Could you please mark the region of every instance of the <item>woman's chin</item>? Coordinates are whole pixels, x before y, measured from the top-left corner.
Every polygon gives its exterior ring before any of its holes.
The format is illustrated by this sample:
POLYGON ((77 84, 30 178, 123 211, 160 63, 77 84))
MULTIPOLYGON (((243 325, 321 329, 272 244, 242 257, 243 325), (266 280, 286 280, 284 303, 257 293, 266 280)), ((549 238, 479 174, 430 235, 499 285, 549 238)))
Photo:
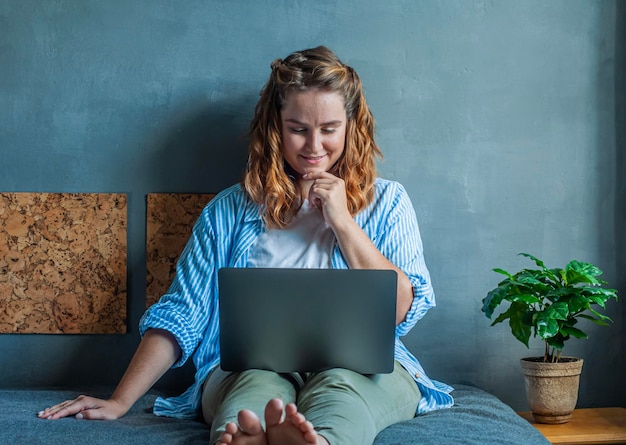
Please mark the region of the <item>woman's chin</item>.
POLYGON ((323 165, 316 165, 314 166, 306 166, 300 169, 302 175, 309 173, 317 173, 324 172, 328 171, 328 170, 327 166, 323 165))

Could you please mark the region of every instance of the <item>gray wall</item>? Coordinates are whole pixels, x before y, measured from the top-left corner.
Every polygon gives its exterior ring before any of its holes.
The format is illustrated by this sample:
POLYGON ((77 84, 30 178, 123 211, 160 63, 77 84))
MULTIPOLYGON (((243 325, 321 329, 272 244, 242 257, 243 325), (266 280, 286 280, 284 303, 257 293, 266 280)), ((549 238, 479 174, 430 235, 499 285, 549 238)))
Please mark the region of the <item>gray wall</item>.
MULTIPOLYGON (((556 268, 573 258, 597 263, 614 286, 626 291, 625 183, 626 153, 624 29, 624 2, 583 0, 469 1, 256 1, 0 0, 0 191, 125 192, 129 197, 129 334, 116 336, 0 335, 0 386, 86 386, 116 383, 138 342, 137 325, 145 299, 145 195, 150 192, 215 192, 238 180, 246 159, 243 135, 272 59, 309 46, 327 44, 361 74, 377 124, 378 140, 386 156, 379 166, 382 175, 405 183, 416 208, 439 303, 405 340, 433 377, 448 382, 468 381, 492 392, 517 409, 527 409, 518 358, 542 352, 538 342, 529 350, 512 338, 507 326, 492 327, 480 311, 482 297, 500 280, 491 268, 515 269, 527 264, 515 254, 529 251, 556 268)), ((621 302, 608 308, 616 323, 608 329, 589 326, 591 339, 573 341, 565 352, 586 358, 579 406, 624 405, 625 338, 625 305, 621 302)), ((176 391, 187 384, 192 370, 188 367, 167 375, 159 385, 176 391)))

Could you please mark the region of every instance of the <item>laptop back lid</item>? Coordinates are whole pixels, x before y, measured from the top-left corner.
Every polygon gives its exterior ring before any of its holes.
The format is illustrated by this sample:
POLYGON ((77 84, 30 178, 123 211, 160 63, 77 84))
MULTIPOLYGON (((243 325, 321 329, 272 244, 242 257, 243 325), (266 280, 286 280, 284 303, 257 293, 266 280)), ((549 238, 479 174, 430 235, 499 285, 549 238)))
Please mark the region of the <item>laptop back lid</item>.
POLYGON ((219 287, 221 368, 227 371, 239 371, 247 369, 264 369, 279 372, 316 372, 332 368, 345 368, 364 374, 393 372, 394 357, 397 274, 391 270, 284 269, 262 268, 223 268, 218 271, 219 287))

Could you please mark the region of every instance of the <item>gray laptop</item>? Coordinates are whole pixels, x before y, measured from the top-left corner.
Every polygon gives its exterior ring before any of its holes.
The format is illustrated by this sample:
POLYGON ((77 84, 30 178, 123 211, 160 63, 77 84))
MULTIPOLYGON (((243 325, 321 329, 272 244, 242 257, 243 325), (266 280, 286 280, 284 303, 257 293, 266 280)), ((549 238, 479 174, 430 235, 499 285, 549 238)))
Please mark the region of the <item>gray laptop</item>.
POLYGON ((397 274, 390 270, 283 269, 263 268, 223 268, 218 271, 219 288, 221 368, 227 371, 239 371, 249 369, 262 369, 280 372, 314 372, 332 368, 346 368, 363 374, 392 373, 394 362, 395 323, 397 274))

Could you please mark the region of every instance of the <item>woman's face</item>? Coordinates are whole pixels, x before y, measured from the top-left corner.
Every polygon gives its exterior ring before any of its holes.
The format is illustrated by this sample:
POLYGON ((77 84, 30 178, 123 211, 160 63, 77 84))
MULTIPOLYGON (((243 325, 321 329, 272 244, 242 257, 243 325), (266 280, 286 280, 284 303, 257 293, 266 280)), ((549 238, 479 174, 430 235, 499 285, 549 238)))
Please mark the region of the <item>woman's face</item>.
POLYGON ((335 164, 342 154, 345 148, 346 126, 347 121, 344 100, 338 93, 315 89, 301 92, 295 91, 288 93, 286 100, 281 111, 282 137, 282 154, 287 163, 300 175, 316 171, 329 171, 335 164))

